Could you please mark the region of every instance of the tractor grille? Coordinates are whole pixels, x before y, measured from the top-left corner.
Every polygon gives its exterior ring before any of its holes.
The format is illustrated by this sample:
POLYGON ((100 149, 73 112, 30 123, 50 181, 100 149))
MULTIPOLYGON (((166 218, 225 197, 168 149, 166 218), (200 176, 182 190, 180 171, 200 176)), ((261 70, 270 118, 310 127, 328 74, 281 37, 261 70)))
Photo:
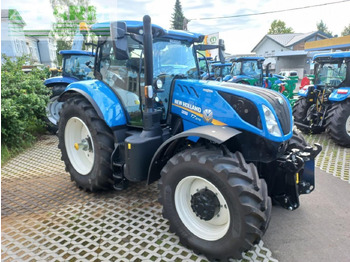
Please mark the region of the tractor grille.
POLYGON ((234 89, 251 92, 262 97, 268 101, 272 106, 274 108, 281 125, 284 135, 287 135, 291 130, 291 119, 292 117, 290 109, 289 111, 289 106, 283 96, 283 95, 275 91, 263 88, 257 87, 248 86, 239 84, 229 83, 223 83, 222 86, 228 87, 234 89), (281 104, 280 101, 284 101, 281 104))

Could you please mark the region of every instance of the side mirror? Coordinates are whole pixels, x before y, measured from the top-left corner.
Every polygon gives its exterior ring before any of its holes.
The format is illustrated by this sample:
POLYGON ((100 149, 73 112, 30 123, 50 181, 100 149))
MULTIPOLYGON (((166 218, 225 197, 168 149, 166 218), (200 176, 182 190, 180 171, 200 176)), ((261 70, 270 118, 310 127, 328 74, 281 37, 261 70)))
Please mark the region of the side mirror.
POLYGON ((219 59, 221 63, 225 63, 225 46, 224 41, 223 39, 219 39, 219 59))
POLYGON ((125 60, 129 59, 129 55, 127 38, 126 37, 127 27, 125 22, 111 22, 110 29, 110 34, 112 38, 112 42, 115 58, 118 60, 125 60))

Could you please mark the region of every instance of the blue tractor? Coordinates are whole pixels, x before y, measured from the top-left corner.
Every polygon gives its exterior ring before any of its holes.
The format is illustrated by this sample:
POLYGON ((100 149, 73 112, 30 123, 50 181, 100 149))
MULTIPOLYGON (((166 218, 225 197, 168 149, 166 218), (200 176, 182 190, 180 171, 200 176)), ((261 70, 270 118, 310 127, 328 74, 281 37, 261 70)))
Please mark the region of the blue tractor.
POLYGON ((48 125, 48 130, 53 133, 56 133, 57 129, 57 125, 59 117, 59 113, 63 103, 58 102, 58 98, 64 91, 66 87, 70 84, 74 82, 93 79, 94 52, 78 50, 63 50, 58 53, 63 56, 62 65, 62 75, 60 76, 52 77, 44 81, 45 86, 46 86, 52 90, 52 93, 50 97, 50 100, 46 107, 46 121, 48 125))
POLYGON ((301 131, 308 133, 319 133, 326 130, 332 139, 341 146, 350 147, 350 52, 336 52, 334 53, 326 53, 316 54, 313 59, 315 66, 315 75, 313 80, 313 84, 304 86, 298 93, 300 97, 296 102, 293 108, 293 114, 296 124, 301 131))
POLYGON ((231 72, 224 77, 224 81, 228 81, 228 82, 245 84, 255 86, 263 86, 263 63, 265 59, 264 57, 238 57, 231 60, 232 64, 231 72))
MULTIPOLYGON (((149 16, 145 16, 143 22, 133 21, 123 21, 95 24, 92 29, 98 37, 94 69, 96 79, 71 83, 58 100, 63 103, 58 126, 59 146, 66 169, 77 186, 86 190, 95 191, 113 188, 121 190, 127 187, 128 182, 145 181, 149 184, 158 180, 160 202, 163 206, 163 215, 170 221, 170 230, 176 233, 183 244, 211 259, 227 260, 242 257, 242 252, 247 251, 261 239, 269 224, 271 212, 271 199, 289 210, 299 208, 299 195, 309 193, 314 190, 314 159, 321 149, 319 145, 312 147, 307 145, 300 134, 293 131, 292 109, 284 96, 271 90, 224 82, 200 80, 197 52, 207 47, 201 45, 204 35, 184 31, 166 30, 159 26, 152 24, 149 16)), ((223 61, 224 43, 220 41, 220 56, 223 61)))

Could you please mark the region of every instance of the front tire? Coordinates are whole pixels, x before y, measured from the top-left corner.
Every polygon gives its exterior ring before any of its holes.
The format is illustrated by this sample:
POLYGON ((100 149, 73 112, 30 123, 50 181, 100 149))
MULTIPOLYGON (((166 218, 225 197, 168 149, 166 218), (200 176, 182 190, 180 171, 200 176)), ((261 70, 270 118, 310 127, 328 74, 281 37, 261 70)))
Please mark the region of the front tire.
POLYGON ((271 211, 271 200, 267 194, 267 187, 264 180, 259 179, 256 168, 253 164, 247 164, 239 151, 226 157, 221 150, 213 149, 198 148, 181 152, 170 159, 161 172, 161 178, 159 182, 160 192, 159 200, 163 205, 163 216, 170 220, 170 230, 178 235, 182 244, 191 248, 196 252, 203 253, 210 259, 219 259, 225 261, 231 258, 242 258, 242 253, 252 248, 253 244, 258 242, 268 227, 271 211))
POLYGON ((87 190, 94 191, 105 190, 111 188, 112 183, 111 156, 114 145, 114 140, 111 131, 102 119, 100 119, 92 106, 84 97, 79 96, 75 96, 68 99, 63 105, 60 115, 58 136, 59 138, 59 147, 62 155, 62 159, 65 163, 66 169, 70 174, 72 180, 76 182, 77 186, 87 190))
POLYGON ((346 147, 350 147, 350 99, 345 100, 345 101, 335 104, 328 113, 326 120, 326 128, 327 132, 337 144, 346 147))

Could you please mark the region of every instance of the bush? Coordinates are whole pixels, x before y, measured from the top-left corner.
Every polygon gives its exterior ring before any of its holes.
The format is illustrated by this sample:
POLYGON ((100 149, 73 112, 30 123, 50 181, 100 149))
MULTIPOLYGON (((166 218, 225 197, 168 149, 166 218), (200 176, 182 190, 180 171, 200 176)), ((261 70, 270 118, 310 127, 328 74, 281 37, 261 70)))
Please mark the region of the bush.
POLYGON ((30 73, 24 73, 21 66, 29 60, 25 56, 12 61, 10 57, 2 56, 3 61, 1 69, 1 127, 2 149, 4 145, 10 150, 13 148, 19 148, 34 141, 36 135, 44 130, 45 124, 44 118, 46 114, 45 109, 49 99, 50 92, 43 83, 43 80, 47 78, 49 73, 48 68, 40 69, 34 68, 30 73))

